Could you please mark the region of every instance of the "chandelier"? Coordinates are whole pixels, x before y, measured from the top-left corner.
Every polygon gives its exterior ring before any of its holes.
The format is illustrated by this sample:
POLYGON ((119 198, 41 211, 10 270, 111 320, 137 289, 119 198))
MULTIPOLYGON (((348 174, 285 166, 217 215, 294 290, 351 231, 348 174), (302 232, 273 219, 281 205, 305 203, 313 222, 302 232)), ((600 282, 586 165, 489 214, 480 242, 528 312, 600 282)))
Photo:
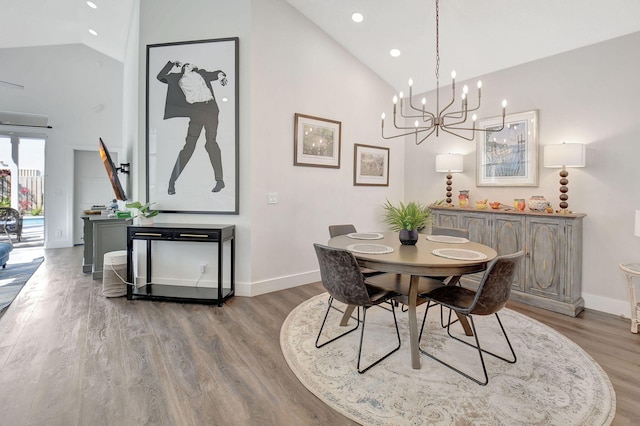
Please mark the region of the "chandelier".
POLYGON ((480 129, 476 127, 477 114, 472 114, 472 123, 467 125, 468 115, 479 109, 481 104, 481 95, 482 81, 477 82, 477 106, 469 109, 468 102, 468 88, 465 84, 462 90, 460 110, 453 110, 456 97, 455 71, 451 72, 452 86, 452 99, 441 111, 440 103, 439 67, 440 63, 439 40, 439 0, 436 0, 436 66, 435 70, 436 82, 436 97, 435 114, 426 110, 426 98, 422 99, 421 106, 414 106, 412 88, 414 80, 408 79, 409 93, 408 102, 409 112, 406 111, 403 91, 393 97, 393 124, 396 129, 407 132, 397 135, 385 136, 384 131, 385 112, 381 117, 381 127, 383 139, 390 139, 412 135, 415 135, 415 142, 417 146, 433 134, 438 138, 440 131, 468 140, 474 140, 476 131, 489 132, 496 132, 504 129, 507 100, 502 100, 502 124, 500 128, 480 129), (397 115, 404 119, 416 119, 413 126, 407 126, 397 125, 397 115))

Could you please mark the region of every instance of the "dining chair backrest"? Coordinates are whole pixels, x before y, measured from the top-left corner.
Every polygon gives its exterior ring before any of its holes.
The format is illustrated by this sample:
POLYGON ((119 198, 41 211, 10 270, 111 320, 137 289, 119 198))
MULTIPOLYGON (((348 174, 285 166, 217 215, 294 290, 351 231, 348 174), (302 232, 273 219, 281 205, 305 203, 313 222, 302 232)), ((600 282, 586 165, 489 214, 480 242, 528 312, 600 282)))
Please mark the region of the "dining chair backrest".
POLYGON ((371 306, 372 304, 365 284, 364 279, 356 260, 352 253, 346 250, 329 247, 315 243, 314 246, 319 264, 322 283, 326 290, 332 297, 341 302, 347 304, 361 306, 371 306))
POLYGON ((469 313, 479 315, 489 315, 497 312, 505 306, 509 298, 511 292, 513 276, 517 268, 519 259, 525 254, 522 250, 516 253, 496 257, 489 265, 483 276, 479 286, 474 300, 468 309, 469 313))
POLYGON ((337 236, 344 235, 357 232, 355 226, 351 224, 345 224, 341 225, 330 225, 329 228, 330 237, 332 238, 337 236))
POLYGON ((469 232, 467 229, 448 227, 434 226, 432 228, 432 235, 443 235, 455 237, 465 238, 469 238, 469 232))

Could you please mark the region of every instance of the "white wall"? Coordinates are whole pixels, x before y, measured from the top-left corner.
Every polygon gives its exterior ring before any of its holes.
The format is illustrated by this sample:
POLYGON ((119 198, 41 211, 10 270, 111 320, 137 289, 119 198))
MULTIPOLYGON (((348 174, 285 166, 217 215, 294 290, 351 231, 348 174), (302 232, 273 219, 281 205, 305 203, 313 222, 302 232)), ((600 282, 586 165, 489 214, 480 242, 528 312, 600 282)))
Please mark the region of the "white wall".
POLYGON ((45 242, 47 247, 67 247, 73 244, 73 219, 77 214, 73 209, 73 148, 97 150, 99 136, 103 138, 111 151, 119 151, 122 146, 122 64, 83 45, 64 45, 56 46, 0 49, 0 62, 2 66, 2 79, 24 85, 24 91, 0 86, 0 110, 47 115, 53 129, 11 128, 3 126, 3 130, 10 130, 46 138, 45 191, 46 216, 45 229, 45 242))
MULTIPOLYGON (((253 295, 318 280, 317 263, 312 247, 312 242, 327 242, 329 224, 352 222, 362 229, 379 229, 377 208, 386 198, 401 199, 404 187, 402 174, 403 150, 401 143, 391 153, 391 184, 389 188, 357 188, 353 186, 353 143, 380 144, 376 126, 383 103, 392 96, 391 89, 368 69, 352 57, 333 40, 282 0, 228 2, 191 0, 188 7, 169 0, 148 2, 143 0, 141 4, 139 83, 139 158, 144 160, 144 113, 145 57, 147 44, 238 36, 240 52, 240 215, 207 215, 161 214, 157 221, 236 224, 237 234, 237 295, 253 295), (340 170, 293 166, 293 128, 295 112, 342 121, 342 157, 340 170), (267 192, 278 192, 279 204, 267 205, 267 192)), ((179 252, 167 252, 174 262, 154 261, 154 281, 175 283, 179 276, 192 277, 192 271, 209 256, 196 248, 182 247, 179 252), (157 266, 165 263, 173 267, 157 266)), ((138 198, 144 197, 144 181, 141 164, 137 162, 138 198)), ((215 269, 211 268, 204 280, 215 278, 215 269)))
POLYGON ((406 171, 406 197, 431 201, 443 199, 445 191, 445 176, 435 172, 435 153, 453 152, 465 154, 464 172, 453 175, 454 194, 463 189, 471 189, 471 201, 486 198, 511 205, 514 198, 528 198, 533 195, 543 195, 558 208, 559 169, 542 168, 542 145, 566 142, 586 143, 586 168, 569 170, 569 206, 572 211, 585 213, 583 255, 583 295, 587 307, 618 314, 629 315, 628 295, 624 278, 618 267, 619 263, 637 260, 640 255, 640 238, 633 236, 634 209, 640 209, 640 168, 637 164, 640 157, 640 103, 640 86, 636 83, 640 60, 637 49, 640 44, 640 32, 627 36, 540 60, 481 77, 483 81, 483 108, 477 115, 482 118, 499 114, 498 102, 505 96, 509 101, 509 113, 538 109, 539 113, 539 187, 475 187, 475 143, 447 138, 434 139, 416 147, 407 142, 406 171))
POLYGON ((380 137, 378 126, 380 113, 394 93, 390 87, 287 3, 280 0, 252 2, 251 109, 251 262, 252 294, 318 280, 318 265, 312 246, 314 242, 327 243, 329 224, 352 223, 360 230, 379 230, 379 207, 387 197, 393 200, 403 199, 404 186, 403 178, 404 148, 402 142, 388 143, 380 137), (293 166, 294 113, 300 113, 340 121, 342 128, 340 169, 293 166), (354 143, 390 147, 390 187, 353 187, 354 143), (278 204, 267 204, 268 192, 278 193, 278 204))

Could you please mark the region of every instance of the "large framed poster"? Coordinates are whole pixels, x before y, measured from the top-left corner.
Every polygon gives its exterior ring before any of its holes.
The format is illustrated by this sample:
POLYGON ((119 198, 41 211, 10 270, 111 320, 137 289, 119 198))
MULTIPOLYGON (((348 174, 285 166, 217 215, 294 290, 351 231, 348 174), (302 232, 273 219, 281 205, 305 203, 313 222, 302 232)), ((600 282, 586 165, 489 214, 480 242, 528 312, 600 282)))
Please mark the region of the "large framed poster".
POLYGON ((162 212, 180 213, 239 214, 239 124, 238 37, 147 45, 146 122, 146 199, 162 212))

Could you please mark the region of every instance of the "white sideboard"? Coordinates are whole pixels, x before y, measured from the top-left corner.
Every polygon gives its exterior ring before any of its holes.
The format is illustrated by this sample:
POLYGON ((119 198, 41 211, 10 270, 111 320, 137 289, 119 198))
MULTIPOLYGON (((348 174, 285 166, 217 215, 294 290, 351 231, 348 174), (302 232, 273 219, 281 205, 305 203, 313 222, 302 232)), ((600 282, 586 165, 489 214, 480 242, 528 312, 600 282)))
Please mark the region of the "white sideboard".
MULTIPOLYGON (((521 302, 571 316, 575 316, 584 309, 584 301, 581 294, 582 284, 582 224, 585 214, 563 214, 520 211, 464 208, 441 206, 431 206, 434 216, 434 224, 441 226, 468 229, 471 240, 487 245, 495 249, 499 255, 512 253, 521 250, 525 252, 512 283, 512 299, 521 302)), ((464 277, 464 285, 478 285, 481 275, 464 277)))

